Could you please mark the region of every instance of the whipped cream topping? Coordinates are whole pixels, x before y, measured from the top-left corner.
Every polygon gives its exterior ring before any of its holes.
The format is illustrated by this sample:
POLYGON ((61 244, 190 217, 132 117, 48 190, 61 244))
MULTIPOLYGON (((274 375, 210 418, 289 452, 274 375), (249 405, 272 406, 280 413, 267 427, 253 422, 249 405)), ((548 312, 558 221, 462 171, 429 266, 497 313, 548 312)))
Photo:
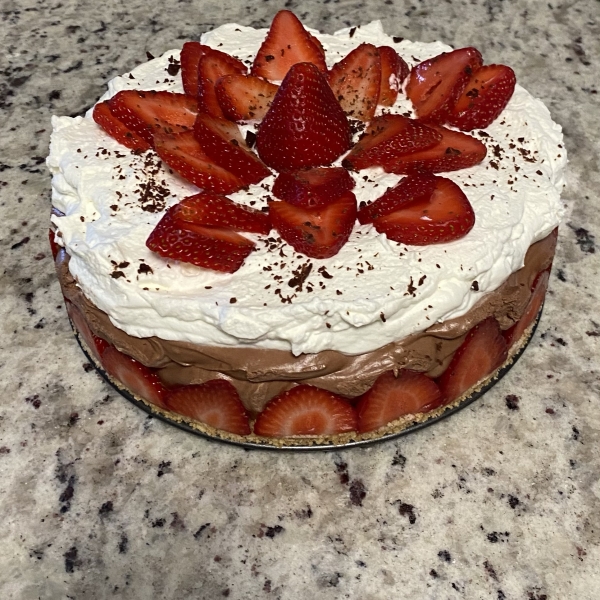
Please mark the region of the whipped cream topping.
MULTIPOLYGON (((440 322, 460 317, 522 265, 528 246, 550 234, 565 212, 560 200, 566 162, 560 126, 552 122, 548 109, 519 85, 503 114, 483 132, 471 132, 485 143, 489 153, 480 165, 445 175, 461 186, 475 210, 476 224, 466 237, 451 243, 419 247, 392 242, 369 225, 356 224, 349 241, 335 257, 321 260, 299 255, 273 231, 267 236, 244 234, 256 241, 256 249, 235 274, 224 274, 160 257, 147 249, 144 243, 166 208, 199 190, 168 170, 152 150, 137 156, 105 134, 88 113, 85 117, 54 117, 48 166, 52 174, 52 202, 65 216, 51 218, 61 235, 56 238, 70 253, 69 269, 86 296, 108 315, 115 326, 136 337, 151 337, 208 345, 291 350, 295 355, 331 350, 352 354, 369 352, 440 322)), ((332 35, 315 33, 324 46, 329 67, 361 42, 393 46, 410 66, 451 48, 440 43, 426 44, 392 40, 377 21, 365 26, 342 30, 332 35)), ((103 100, 124 89, 150 89, 183 92, 180 75, 170 75, 180 53, 175 49, 111 81, 103 100)), ((251 63, 267 32, 230 23, 202 36, 201 42, 251 63)), ((355 173, 357 202, 373 201, 403 177, 374 168, 355 173)), ((267 205, 274 176, 257 185, 229 196, 236 201, 257 208, 267 205)), ((401 92, 392 112, 412 115, 411 104, 401 92)), ((252 122, 241 129, 254 131, 258 124, 252 122)))

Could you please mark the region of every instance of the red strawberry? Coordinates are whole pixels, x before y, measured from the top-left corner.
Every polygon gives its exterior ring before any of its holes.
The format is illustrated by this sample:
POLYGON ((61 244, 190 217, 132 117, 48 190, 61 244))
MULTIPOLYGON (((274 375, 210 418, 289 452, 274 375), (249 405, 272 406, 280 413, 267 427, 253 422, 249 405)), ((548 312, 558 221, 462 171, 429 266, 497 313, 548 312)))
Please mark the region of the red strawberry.
POLYGON ((409 74, 409 68, 406 62, 398 54, 394 49, 389 46, 380 46, 378 49, 381 61, 381 83, 378 104, 385 106, 393 106, 397 98, 398 93, 401 88, 403 82, 409 74))
POLYGON ((194 127, 194 134, 205 154, 216 164, 232 173, 242 181, 245 186, 258 183, 263 179, 271 174, 270 170, 263 164, 255 154, 248 149, 245 142, 240 133, 238 126, 230 121, 217 118, 201 112, 197 117, 194 127))
POLYGON ((206 191, 186 198, 171 208, 171 214, 176 219, 201 225, 220 227, 228 227, 236 231, 243 231, 268 235, 271 229, 270 219, 267 213, 241 205, 226 197, 209 191, 206 191))
POLYGON ((325 205, 337 199, 344 193, 351 190, 355 187, 355 183, 347 170, 341 167, 318 167, 309 170, 278 174, 271 192, 277 197, 294 205, 309 208, 325 205))
POLYGON ((211 190, 218 193, 227 194, 237 191, 245 186, 244 182, 238 177, 229 171, 214 163, 202 149, 193 132, 191 131, 178 134, 156 134, 155 139, 155 150, 164 162, 188 181, 200 188, 211 190))
POLYGON ((325 50, 322 44, 319 39, 315 36, 308 32, 308 35, 310 39, 313 43, 321 55, 323 59, 324 62, 326 58, 325 51, 325 50))
POLYGON ((306 31, 303 25, 291 11, 281 10, 275 15, 268 33, 257 53, 251 71, 252 75, 258 76, 274 81, 280 81, 284 79, 292 65, 305 62, 312 63, 322 72, 327 71, 322 46, 314 43, 314 37, 306 31))
POLYGON ((182 81, 185 94, 197 100, 198 92, 198 67, 201 57, 205 55, 209 47, 198 42, 194 41, 184 43, 180 54, 180 58, 182 81))
POLYGON ((104 369, 109 375, 133 394, 163 409, 167 391, 155 371, 116 349, 114 346, 110 345, 102 352, 101 363, 104 369))
POLYGON ((190 263, 197 266, 218 271, 232 273, 239 269, 248 255, 252 252, 254 245, 252 241, 240 235, 229 228, 205 226, 199 225, 174 218, 172 208, 165 213, 145 243, 149 249, 164 257, 190 263))
POLYGON ((304 435, 316 436, 340 434, 356 430, 357 426, 356 411, 347 401, 333 393, 310 385, 302 384, 284 392, 271 400, 257 419, 254 426, 255 433, 260 436, 271 437, 286 437, 304 435))
POLYGON ((384 194, 372 203, 363 207, 358 213, 358 219, 361 224, 371 223, 380 218, 391 214, 400 209, 405 207, 423 203, 428 203, 436 187, 437 181, 439 178, 430 174, 423 174, 405 177, 397 184, 392 188, 388 188, 384 194))
POLYGON ((448 120, 450 124, 462 130, 468 131, 487 127, 496 119, 505 108, 513 94, 516 83, 516 77, 514 72, 510 67, 503 65, 489 65, 480 67, 471 76, 462 94, 454 106, 448 120))
POLYGON ((373 119, 364 134, 348 155, 344 159, 342 163, 344 167, 350 170, 359 170, 375 166, 380 166, 393 162, 400 157, 415 152, 433 147, 438 144, 442 137, 438 131, 415 120, 399 115, 385 114, 373 119))
POLYGON ((447 404, 458 398, 492 373, 505 362, 507 355, 507 346, 497 321, 494 317, 488 317, 470 330, 462 344, 455 353, 445 372, 440 376, 438 383, 447 404))
POLYGON ((350 128, 347 118, 333 94, 324 76, 314 64, 304 62, 293 65, 289 70, 260 126, 257 136, 256 145, 259 156, 269 166, 280 172, 303 169, 330 164, 350 147, 350 128))
POLYGON ((415 66, 411 71, 406 89, 407 96, 412 102, 417 118, 439 123, 445 122, 456 102, 463 92, 473 72, 482 66, 482 56, 476 48, 468 47, 441 54, 422 62, 415 66))
POLYGON ((195 100, 183 94, 164 91, 151 91, 125 90, 117 93, 109 102, 110 112, 123 123, 125 127, 135 132, 149 144, 153 144, 153 135, 158 132, 180 132, 192 128, 197 114, 197 104, 195 100))
POLYGON ((531 296, 523 314, 517 323, 507 330, 503 332, 504 338, 509 348, 520 339, 527 329, 530 327, 537 317, 545 298, 548 286, 549 276, 549 270, 544 270, 538 276, 534 284, 531 296))
MULTIPOLYGON (((449 179, 441 177, 430 176, 434 181, 435 188, 429 196, 424 195, 403 197, 403 191, 410 186, 410 182, 405 185, 399 194, 394 192, 394 188, 373 204, 380 202, 385 211, 391 210, 397 200, 396 208, 385 216, 375 219, 373 223, 378 232, 386 234, 388 238, 404 244, 421 245, 450 242, 464 237, 472 228, 475 222, 475 214, 467 198, 458 185, 449 179)), ((371 212, 379 211, 378 207, 374 207, 371 212)))
POLYGON ((404 174, 422 173, 426 172, 435 173, 454 171, 470 167, 480 163, 486 156, 487 148, 481 141, 467 134, 451 130, 441 126, 430 124, 429 126, 442 136, 441 140, 434 146, 427 149, 400 156, 393 160, 391 159, 383 164, 384 170, 391 173, 404 174))
POLYGON ((94 358, 100 363, 102 354, 109 344, 106 340, 95 335, 89 326, 85 317, 81 310, 73 303, 65 298, 65 303, 68 315, 74 327, 78 332, 81 338, 94 358))
POLYGON ((327 205, 308 208, 296 206, 284 201, 275 201, 270 203, 269 208, 273 227, 279 232, 280 236, 298 252, 314 258, 328 258, 337 254, 349 237, 356 219, 356 198, 352 192, 347 192, 340 197, 327 205))
POLYGON ((233 385, 227 381, 219 379, 214 379, 199 385, 188 385, 177 388, 169 392, 166 398, 166 408, 171 411, 221 430, 243 436, 251 433, 248 415, 240 399, 237 391, 233 385))
POLYGON ((246 74, 247 70, 246 66, 239 60, 225 53, 209 48, 199 60, 198 69, 198 109, 202 112, 207 112, 215 117, 225 118, 217 98, 215 89, 215 85, 220 78, 226 75, 235 74, 246 74))
POLYGON ((114 139, 128 148, 135 151, 142 152, 150 149, 151 145, 139 135, 124 125, 125 124, 111 113, 108 100, 95 105, 93 112, 93 119, 100 127, 114 139))
POLYGON ((422 373, 405 369, 401 369, 396 376, 393 371, 386 372, 379 376, 372 387, 364 394, 356 407, 358 418, 358 429, 360 433, 376 430, 403 416, 408 415, 428 412, 442 405, 443 398, 439 388, 435 382, 422 373))
POLYGON ((328 81, 336 98, 347 115, 353 118, 363 121, 370 121, 374 116, 378 101, 382 76, 381 61, 378 49, 372 44, 362 43, 331 68, 328 74, 328 81))
POLYGON ((228 119, 236 122, 262 119, 271 105, 273 99, 279 87, 259 77, 238 74, 222 76, 215 85, 216 97, 224 115, 228 119))

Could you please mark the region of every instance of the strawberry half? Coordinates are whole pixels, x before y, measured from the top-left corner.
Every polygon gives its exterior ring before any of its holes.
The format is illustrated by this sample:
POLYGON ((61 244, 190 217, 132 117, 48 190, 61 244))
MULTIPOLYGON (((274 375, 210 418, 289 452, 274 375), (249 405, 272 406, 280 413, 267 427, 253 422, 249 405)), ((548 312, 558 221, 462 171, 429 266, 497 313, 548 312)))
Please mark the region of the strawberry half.
POLYGON ((184 42, 180 55, 180 59, 182 82, 185 94, 197 100, 198 92, 198 66, 201 58, 210 48, 195 41, 184 42))
POLYGON ((229 171, 216 164, 204 151, 195 137, 193 131, 178 134, 157 134, 154 139, 155 150, 165 163, 185 179, 200 188, 211 190, 218 193, 226 194, 238 191, 246 185, 241 179, 229 171))
POLYGON ((510 67, 503 65, 487 65, 479 68, 471 76, 462 94, 454 106, 448 118, 448 123, 462 130, 467 131, 484 128, 490 125, 500 114, 505 108, 513 94, 516 83, 516 77, 514 72, 510 67))
POLYGON ((225 118, 236 122, 262 119, 271 105, 279 86, 258 77, 248 75, 234 74, 221 77, 215 85, 215 90, 217 99, 225 118))
POLYGON ((381 83, 378 104, 385 106, 393 106, 404 81, 409 73, 409 68, 407 64, 391 46, 381 46, 378 47, 381 63, 381 83))
POLYGON ((158 132, 181 132, 192 128, 198 111, 197 102, 184 94, 162 91, 123 90, 117 93, 109 102, 110 112, 123 123, 125 127, 136 133, 149 144, 153 145, 153 135, 158 132))
POLYGON ((116 349, 114 346, 110 345, 102 352, 101 363, 105 371, 114 379, 125 387, 128 391, 152 404, 162 408, 165 408, 165 398, 167 391, 155 371, 116 349))
POLYGON ((405 177, 392 188, 388 188, 384 194, 370 204, 363 207, 358 213, 357 217, 361 224, 371 223, 380 218, 391 214, 400 209, 416 204, 429 202, 434 191, 439 178, 430 174, 422 174, 405 177))
POLYGON ((207 191, 194 195, 187 197, 170 209, 173 218, 183 221, 200 225, 219 227, 228 227, 236 231, 250 232, 267 235, 271 229, 269 214, 239 204, 224 196, 207 191))
POLYGON ((348 191, 352 190, 355 186, 355 182, 346 169, 339 167, 318 167, 312 169, 290 173, 280 173, 273 184, 272 193, 278 198, 297 206, 310 208, 325 205, 335 200, 348 191))
POLYGON ((438 380, 438 384, 444 396, 446 404, 458 398, 478 383, 490 375, 505 362, 507 355, 507 346, 497 321, 494 317, 488 317, 470 330, 462 344, 455 353, 448 367, 438 380))
POLYGON ((451 130, 441 126, 430 124, 429 127, 441 135, 441 139, 436 145, 424 150, 416 151, 385 162, 383 166, 385 171, 398 174, 431 173, 436 173, 453 171, 471 167, 483 161, 487 152, 486 146, 479 140, 467 134, 451 130))
POLYGON ((522 336, 535 320, 541 308, 545 298, 548 287, 549 277, 549 271, 545 270, 540 273, 536 279, 531 296, 523 314, 517 323, 507 330, 503 332, 504 338, 509 348, 513 346, 522 336))
POLYGON ((263 164, 255 154, 248 149, 244 140, 241 135, 238 127, 235 123, 203 113, 199 113, 194 125, 194 134, 205 154, 216 164, 232 173, 242 181, 245 186, 258 183, 263 179, 271 174, 270 170, 263 164))
POLYGON ((434 147, 443 139, 440 132, 415 120, 399 115, 386 114, 374 118, 364 134, 343 161, 343 166, 350 170, 359 170, 375 166, 380 166, 390 163, 405 155, 434 147))
POLYGON ((297 63, 313 63, 322 73, 327 71, 322 45, 314 43, 315 38, 308 33, 300 21, 291 11, 281 10, 275 16, 272 22, 268 33, 258 51, 251 69, 251 74, 274 81, 279 81, 283 80, 292 66, 297 63))
POLYGON ((130 149, 139 152, 143 152, 151 148, 151 145, 143 138, 132 130, 125 126, 123 122, 113 115, 110 109, 108 101, 104 101, 95 105, 93 112, 93 119, 104 131, 118 142, 130 149))
POLYGON ((382 74, 381 61, 378 49, 372 44, 362 43, 331 68, 328 74, 328 82, 335 96, 346 114, 351 117, 363 121, 370 121, 374 116, 378 101, 380 91, 382 74))
POLYGON ((297 170, 330 164, 350 147, 350 127, 344 112, 335 98, 324 76, 314 64, 303 62, 294 65, 290 68, 261 124, 257 135, 256 146, 259 156, 269 166, 280 172, 297 170))
MULTIPOLYGON (((403 197, 403 191, 412 186, 410 181, 403 186, 400 194, 394 191, 388 192, 381 198, 381 205, 388 212, 397 200, 396 208, 391 212, 374 220, 373 224, 378 232, 385 233, 388 238, 401 243, 415 245, 426 245, 450 242, 464 237, 472 228, 475 222, 475 214, 469 201, 458 185, 447 178, 431 176, 435 186, 430 196, 420 195, 403 197)), ((377 206, 372 211, 378 211, 377 206)))
POLYGON ((372 387, 364 394, 356 407, 358 418, 358 430, 362 433, 376 430, 403 416, 428 412, 442 405, 443 397, 437 384, 431 379, 422 373, 405 369, 401 369, 396 376, 393 371, 386 372, 379 376, 372 387))
POLYGON ((252 252, 254 245, 252 241, 240 235, 229 228, 199 225, 174 218, 172 209, 169 209, 153 230, 146 242, 146 247, 164 257, 193 264, 197 266, 218 271, 232 273, 239 269, 248 255, 252 252))
POLYGON ((416 115, 420 119, 432 122, 442 123, 446 121, 453 107, 463 92, 471 76, 482 64, 482 56, 476 48, 468 47, 441 54, 418 64, 411 71, 405 93, 412 102, 416 115))
POLYGON ((251 433, 248 415, 240 399, 237 391, 233 385, 227 381, 219 379, 214 379, 199 385, 189 385, 174 389, 168 393, 165 403, 168 410, 224 431, 243 436, 251 433))
POLYGON ((257 435, 267 437, 287 437, 303 435, 315 436, 334 435, 357 430, 357 419, 355 410, 347 401, 333 393, 310 385, 302 384, 282 393, 271 400, 257 418, 254 427, 254 431, 257 435))
POLYGON ((200 59, 198 65, 198 108, 200 112, 206 112, 216 117, 225 118, 217 98, 215 87, 218 80, 225 75, 236 74, 246 74, 247 70, 246 66, 239 60, 223 52, 209 48, 200 59))
POLYGON ((347 192, 340 197, 327 205, 308 208, 297 206, 284 201, 275 201, 270 203, 269 208, 273 226, 284 240, 298 252, 314 258, 327 258, 336 255, 349 238, 356 219, 356 198, 352 192, 347 192))
POLYGON ((76 329, 94 358, 100 363, 102 354, 109 344, 106 340, 95 335, 90 328, 84 315, 80 309, 76 305, 65 298, 65 303, 68 315, 75 329, 76 329))

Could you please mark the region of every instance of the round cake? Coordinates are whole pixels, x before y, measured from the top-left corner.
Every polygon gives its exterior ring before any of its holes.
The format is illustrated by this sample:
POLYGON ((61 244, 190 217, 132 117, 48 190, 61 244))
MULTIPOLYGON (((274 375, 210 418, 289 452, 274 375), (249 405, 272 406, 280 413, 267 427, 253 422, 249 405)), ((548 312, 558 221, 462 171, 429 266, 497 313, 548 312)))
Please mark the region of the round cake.
POLYGON ((560 198, 566 161, 561 132, 545 106, 507 76, 512 70, 484 64, 476 49, 453 50, 446 45, 417 43, 385 35, 379 21, 327 35, 304 28, 289 11, 280 11, 269 30, 226 24, 109 82, 108 91, 84 117, 54 117, 48 165, 52 175, 51 241, 70 319, 86 351, 111 381, 157 414, 223 440, 279 446, 343 444, 381 438, 443 414, 495 379, 527 342, 543 303, 563 208, 560 198), (426 233, 442 212, 461 215, 461 223, 426 233), (341 231, 340 219, 351 219, 344 232, 325 230, 333 221, 341 231), (139 114, 151 105, 150 126, 139 114), (447 99, 430 100, 446 85, 447 99), (212 149, 224 137, 230 145, 224 150, 212 149), (407 224, 417 211, 420 225, 407 224), (492 103, 499 115, 484 114, 492 103), (202 245, 208 237, 219 249, 202 245), (307 134, 313 146, 302 147, 307 134), (313 96, 323 103, 313 109, 313 96))

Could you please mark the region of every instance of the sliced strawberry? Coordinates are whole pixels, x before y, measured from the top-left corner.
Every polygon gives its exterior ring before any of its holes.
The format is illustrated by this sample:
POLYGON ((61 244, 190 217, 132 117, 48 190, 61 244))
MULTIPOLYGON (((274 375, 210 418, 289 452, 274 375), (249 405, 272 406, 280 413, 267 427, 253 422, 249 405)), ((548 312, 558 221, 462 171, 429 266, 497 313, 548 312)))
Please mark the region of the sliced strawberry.
POLYGON ((549 270, 544 270, 538 276, 534 284, 531 296, 523 314, 517 323, 502 333, 509 349, 518 341, 529 327, 530 327, 537 317, 544 301, 548 287, 549 277, 549 270))
POLYGON ((310 39, 313 43, 321 55, 325 62, 326 58, 325 50, 322 44, 318 38, 309 32, 308 31, 308 35, 310 39))
POLYGON ((188 385, 177 388, 169 392, 166 398, 166 408, 171 411, 221 430, 243 436, 251 433, 248 415, 240 399, 237 391, 233 385, 227 381, 219 379, 214 379, 199 385, 188 385))
POLYGON ((164 408, 165 404, 166 389, 155 371, 116 349, 114 346, 110 345, 102 352, 101 363, 104 369, 109 375, 133 394, 159 407, 164 408))
POLYGON ((232 273, 239 269, 245 259, 252 251, 254 247, 253 242, 228 228, 203 226, 177 219, 173 217, 173 212, 170 208, 165 214, 147 239, 146 244, 149 249, 164 257, 193 264, 197 266, 218 271, 232 273))
POLYGON ((330 164, 350 147, 350 127, 344 112, 335 98, 324 76, 315 65, 304 62, 292 66, 281 85, 269 110, 262 121, 257 137, 256 146, 259 155, 266 164, 280 172, 297 170, 330 164))
POLYGON ((386 372, 379 376, 372 387, 364 394, 356 407, 358 418, 358 429, 360 433, 376 430, 403 416, 408 415, 428 412, 442 405, 443 397, 436 383, 431 379, 422 373, 406 369, 401 369, 396 376, 393 371, 386 372))
POLYGON ((420 119, 432 122, 444 123, 464 90, 473 72, 482 66, 482 56, 476 48, 468 47, 441 54, 418 64, 411 71, 405 93, 412 102, 416 115, 420 119))
POLYGON ((324 206, 319 206, 312 208, 307 208, 296 206, 284 201, 275 201, 270 203, 269 208, 273 227, 279 232, 280 236, 298 252, 314 258, 328 258, 337 254, 349 237, 356 219, 356 198, 352 192, 346 192, 336 200, 324 206))
POLYGON ((380 46, 378 49, 381 61, 381 83, 378 104, 385 106, 393 106, 396 101, 399 92, 403 82, 409 74, 409 68, 407 64, 391 46, 380 46))
POLYGON ((339 167, 318 167, 312 169, 290 173, 280 173, 273 184, 272 192, 276 197, 298 206, 310 208, 325 205, 335 200, 348 191, 352 190, 355 186, 355 182, 346 169, 339 167))
POLYGON ((217 50, 209 48, 200 59, 198 65, 198 107, 199 111, 208 113, 216 117, 225 118, 217 98, 215 89, 215 85, 220 78, 226 75, 235 74, 247 74, 247 67, 239 60, 227 54, 217 50))
POLYGON ((393 187, 387 189, 383 195, 370 204, 363 207, 358 213, 358 219, 361 224, 371 223, 380 218, 407 207, 424 203, 429 203, 439 178, 430 174, 420 174, 403 178, 400 182, 393 187))
POLYGON ((76 305, 65 298, 65 303, 68 315, 74 327, 78 332, 93 357, 100 363, 102 354, 109 344, 106 340, 95 335, 89 326, 83 313, 76 305))
POLYGON ((197 100, 198 92, 198 67, 201 57, 205 55, 210 48, 195 41, 185 42, 182 48, 180 56, 181 72, 183 86, 185 94, 197 100))
POLYGON ((171 209, 172 216, 176 219, 201 225, 220 227, 228 227, 236 231, 250 232, 262 234, 268 234, 271 229, 270 217, 267 213, 239 204, 224 196, 207 191, 185 198, 171 209))
POLYGON ((479 140, 467 134, 451 130, 442 126, 430 124, 429 126, 442 136, 438 144, 425 150, 418 151, 400 156, 396 159, 387 161, 382 165, 385 171, 399 174, 428 173, 436 173, 453 171, 471 167, 482 162, 487 152, 486 146, 479 140))
POLYGON ((271 400, 257 419, 254 426, 255 433, 260 436, 271 437, 286 437, 304 435, 317 436, 334 435, 357 430, 357 419, 355 410, 347 401, 333 393, 310 385, 302 384, 284 392, 271 400))
POLYGON ((153 145, 153 135, 158 132, 181 132, 192 128, 198 111, 197 104, 195 100, 183 94, 164 91, 123 90, 117 93, 109 102, 110 112, 123 123, 125 127, 135 132, 149 144, 153 145))
MULTIPOLYGON (((384 194, 381 205, 385 211, 391 210, 397 200, 396 208, 392 212, 373 220, 374 227, 381 233, 385 233, 389 239, 405 244, 422 245, 450 242, 464 237, 472 228, 475 222, 475 214, 469 201, 458 185, 447 178, 430 176, 434 179, 435 188, 429 197, 422 195, 403 197, 403 193, 397 194, 392 192, 384 194)), ((372 212, 378 211, 377 206, 372 212)), ((411 184, 405 184, 407 188, 411 184)))
POLYGON ((132 130, 125 126, 123 122, 113 115, 110 109, 108 100, 95 105, 93 112, 93 119, 100 127, 114 139, 128 148, 135 151, 142 152, 150 149, 151 145, 139 135, 132 130))
POLYGON ((362 43, 331 68, 328 74, 328 81, 336 98, 347 115, 355 119, 363 121, 370 121, 374 116, 378 101, 382 76, 381 61, 378 49, 372 44, 362 43))
POLYGON ((479 68, 471 76, 462 94, 454 106, 448 118, 450 124, 462 130, 467 131, 484 128, 490 125, 500 114, 505 108, 513 94, 516 83, 516 77, 514 72, 510 67, 503 65, 487 65, 479 68))
POLYGON ((393 162, 401 156, 431 148, 437 145, 442 138, 441 133, 432 128, 412 119, 399 115, 386 114, 374 118, 362 137, 343 161, 343 166, 350 170, 359 170, 375 166, 380 166, 393 162))
POLYGON ((176 134, 156 134, 155 139, 155 150, 164 162, 188 181, 200 188, 211 190, 218 193, 227 194, 240 190, 246 185, 241 179, 229 171, 214 163, 203 150, 194 136, 193 131, 176 134))
POLYGON ((230 121, 222 119, 203 113, 199 113, 194 126, 194 134, 205 154, 216 164, 232 173, 242 181, 245 186, 258 183, 266 177, 271 175, 270 171, 251 150, 250 151, 240 133, 238 126, 230 121))
POLYGON ((449 365, 438 381, 439 386, 445 399, 445 403, 455 400, 491 374, 504 363, 507 357, 507 346, 497 321, 494 317, 488 317, 470 330, 462 344, 455 353, 449 365))
POLYGON ((292 65, 305 62, 312 63, 323 73, 327 70, 322 46, 314 43, 314 37, 308 33, 300 21, 291 11, 281 10, 275 15, 267 35, 256 55, 251 71, 252 75, 258 76, 274 81, 280 81, 284 79, 292 65))
POLYGON ((221 76, 215 85, 216 96, 225 118, 235 122, 254 120, 261 120, 265 115, 271 105, 279 86, 258 77, 239 74, 221 76))

